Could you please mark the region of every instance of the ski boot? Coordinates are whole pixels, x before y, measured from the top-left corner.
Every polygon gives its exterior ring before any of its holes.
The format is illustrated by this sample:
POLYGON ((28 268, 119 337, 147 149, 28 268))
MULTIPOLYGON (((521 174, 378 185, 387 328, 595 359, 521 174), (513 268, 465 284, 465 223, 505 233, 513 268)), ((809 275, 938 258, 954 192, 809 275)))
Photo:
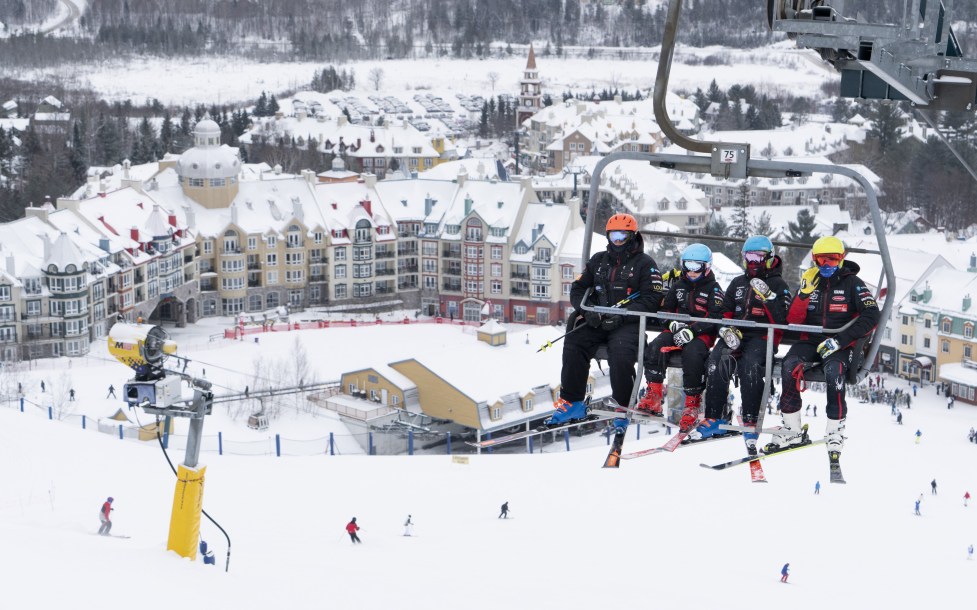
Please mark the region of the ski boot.
POLYGON ((771 442, 764 446, 763 451, 766 454, 774 453, 795 447, 810 443, 806 425, 801 426, 801 413, 799 411, 792 413, 783 413, 782 417, 783 421, 783 427, 774 434, 771 442))
POLYGON ((662 406, 663 394, 663 384, 659 382, 648 382, 647 388, 643 397, 634 408, 639 412, 656 417, 664 417, 662 406))
POLYGON ((549 428, 563 425, 585 419, 587 416, 587 409, 583 400, 570 402, 561 397, 555 402, 554 407, 555 411, 553 415, 543 423, 544 428, 549 428))
POLYGON ((698 422, 699 416, 701 412, 701 403, 702 397, 700 393, 699 395, 686 395, 685 402, 685 406, 679 424, 680 432, 688 433, 693 430, 698 422))
POLYGON ((728 430, 722 429, 718 426, 728 424, 729 420, 720 418, 718 419, 707 418, 702 420, 699 424, 693 431, 689 433, 688 439, 693 442, 714 437, 724 436, 728 434, 728 430))
MULTIPOLYGON (((744 441, 748 455, 752 456, 756 456, 758 452, 757 449, 758 432, 744 432, 744 441)), ((756 421, 744 418, 743 421, 743 426, 756 428, 756 421)))
POLYGON ((840 456, 844 443, 844 439, 845 419, 835 420, 829 419, 826 426, 826 434, 825 436, 829 459, 830 482, 834 483, 845 483, 840 464, 840 456))

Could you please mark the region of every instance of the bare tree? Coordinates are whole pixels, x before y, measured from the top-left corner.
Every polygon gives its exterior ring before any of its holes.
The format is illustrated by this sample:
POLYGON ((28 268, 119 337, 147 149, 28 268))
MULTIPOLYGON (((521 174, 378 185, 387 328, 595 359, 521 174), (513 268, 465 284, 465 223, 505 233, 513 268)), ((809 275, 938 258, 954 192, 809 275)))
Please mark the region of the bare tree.
POLYGON ((67 370, 63 370, 50 385, 51 395, 51 404, 54 416, 59 420, 63 420, 73 412, 75 403, 69 400, 72 387, 72 379, 67 370))
POLYGON ((375 90, 379 91, 383 81, 384 75, 384 71, 381 67, 376 67, 371 69, 369 73, 369 82, 373 85, 375 90))
POLYGON ((491 85, 493 93, 494 92, 494 88, 500 77, 499 73, 494 71, 490 71, 486 75, 491 85))

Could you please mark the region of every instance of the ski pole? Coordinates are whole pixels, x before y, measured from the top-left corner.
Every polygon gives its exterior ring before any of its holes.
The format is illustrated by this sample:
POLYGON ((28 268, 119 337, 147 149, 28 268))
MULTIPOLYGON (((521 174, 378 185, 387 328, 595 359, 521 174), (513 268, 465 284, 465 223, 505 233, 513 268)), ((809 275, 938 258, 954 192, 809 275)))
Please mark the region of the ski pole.
MULTIPOLYGON (((538 349, 536 353, 542 352, 551 347, 556 343, 575 331, 582 326, 578 323, 570 330, 559 337, 545 343, 538 349)), ((619 308, 625 305, 639 295, 639 292, 634 292, 613 305, 612 308, 619 308)), ((578 322, 583 319, 582 318, 578 318, 578 322)))

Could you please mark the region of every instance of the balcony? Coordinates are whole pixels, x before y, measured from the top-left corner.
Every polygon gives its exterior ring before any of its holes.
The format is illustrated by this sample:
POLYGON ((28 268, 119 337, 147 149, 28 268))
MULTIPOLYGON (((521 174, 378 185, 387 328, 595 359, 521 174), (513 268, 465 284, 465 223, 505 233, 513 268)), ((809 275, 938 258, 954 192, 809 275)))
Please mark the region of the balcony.
POLYGON ((461 267, 451 267, 445 268, 443 273, 446 275, 459 276, 461 275, 461 267))
POLYGON ((326 282, 327 280, 327 276, 321 274, 309 275, 309 281, 313 283, 326 282))
POLYGON ((261 287, 261 283, 260 279, 249 279, 247 282, 247 286, 251 288, 260 287, 261 287))
POLYGON ((250 270, 260 270, 261 268, 261 263, 259 262, 249 262, 247 265, 247 269, 250 270))
POLYGON ((459 282, 455 283, 446 281, 442 285, 443 290, 459 292, 461 291, 461 283, 459 282))
POLYGON ((398 274, 411 273, 418 273, 418 265, 414 264, 415 265, 405 265, 397 268, 398 274))
POLYGON ((444 248, 442 251, 442 256, 445 258, 461 258, 462 252, 460 248, 455 249, 449 248, 444 248))
POLYGON ((510 289, 510 294, 514 296, 529 296, 529 288, 518 288, 514 287, 510 289))
POLYGON ((529 279, 529 273, 517 272, 512 272, 511 274, 510 272, 510 277, 515 278, 527 280, 529 279))
POLYGON ((224 248, 221 252, 223 256, 227 256, 240 255, 242 254, 242 250, 238 247, 239 248, 224 248))
POLYGON ((402 257, 405 256, 418 256, 418 249, 415 245, 415 247, 398 248, 397 255, 402 257))
POLYGON ((374 275, 381 276, 394 275, 395 273, 394 269, 388 268, 377 268, 374 275))
POLYGON ((552 256, 535 255, 532 262, 537 263, 550 264, 552 261, 552 256))
POLYGON ((395 253, 391 251, 385 251, 377 250, 374 256, 378 259, 386 259, 395 257, 395 253))

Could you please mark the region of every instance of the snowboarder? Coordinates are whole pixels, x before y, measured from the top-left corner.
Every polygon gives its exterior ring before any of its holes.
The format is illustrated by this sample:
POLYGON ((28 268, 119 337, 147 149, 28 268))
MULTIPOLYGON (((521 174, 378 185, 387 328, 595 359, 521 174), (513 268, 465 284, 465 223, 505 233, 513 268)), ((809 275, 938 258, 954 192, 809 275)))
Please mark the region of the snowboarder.
POLYGON ((861 267, 846 258, 845 244, 837 237, 827 236, 817 239, 812 248, 813 267, 804 273, 799 291, 792 300, 788 314, 788 322, 818 325, 828 328, 839 328, 852 321, 846 330, 831 335, 800 333, 800 340, 791 347, 784 359, 782 369, 783 388, 780 403, 784 426, 764 449, 769 453, 810 442, 801 426, 801 394, 804 364, 821 361, 825 375, 827 400, 825 439, 830 462, 836 465, 843 449, 847 407, 845 396, 847 372, 856 355, 852 352, 856 341, 874 330, 880 318, 880 311, 874 296, 857 274, 861 267))
POLYGON ((964 497, 964 507, 967 507, 970 497, 969 491, 966 491, 964 497))
POLYGON ((73 388, 69 390, 69 401, 74 401, 75 399, 75 391, 73 388))
POLYGON ((509 511, 508 504, 507 500, 501 507, 501 511, 500 514, 498 518, 503 518, 507 519, 507 515, 509 511))
MULTIPOLYGON (((661 417, 667 350, 680 348, 685 398, 684 410, 679 422, 680 432, 689 432, 697 426, 701 409, 702 395, 706 387, 706 362, 717 335, 717 324, 695 322, 690 325, 683 322, 673 321, 651 343, 644 352, 645 377, 648 383, 646 392, 636 409, 661 417)), ((702 243, 692 243, 681 254, 682 275, 671 286, 659 310, 664 312, 686 314, 694 317, 722 319, 725 296, 711 269, 713 258, 712 251, 702 243)), ((728 392, 719 393, 720 403, 718 410, 722 411, 722 400, 728 392)))
POLYGON ((915 434, 915 443, 918 444, 920 443, 921 435, 922 435, 921 430, 917 429, 916 433, 915 434))
POLYGON ((356 522, 356 518, 354 516, 346 526, 346 530, 349 535, 351 540, 353 544, 362 543, 358 536, 357 533, 360 529, 356 522))
POLYGON ((815 487, 815 492, 814 490, 815 495, 819 495, 821 486, 820 483, 820 481, 817 481, 815 487))
POLYGON ((106 398, 116 398, 114 385, 110 384, 106 398))
POLYGON ((920 494, 920 498, 918 498, 915 502, 915 515, 919 516, 921 515, 920 510, 920 506, 922 499, 922 494, 920 494))
POLYGON ((931 494, 933 495, 937 495, 937 483, 935 479, 931 481, 931 494))
POLYGON ((409 514, 404 524, 405 530, 403 536, 411 536, 413 527, 412 518, 410 514, 409 514))
MULTIPOLYGON (((728 392, 730 381, 734 373, 738 373, 741 384, 742 415, 744 426, 754 426, 758 417, 766 380, 764 376, 766 352, 766 329, 749 329, 727 326, 719 329, 718 334, 723 340, 718 342, 709 356, 706 366, 705 418, 688 437, 694 440, 727 433, 718 426, 731 423, 733 394, 728 392), (729 405, 723 405, 719 399, 729 393, 729 405)), ((782 259, 774 253, 773 244, 767 236, 753 235, 746 240, 742 248, 743 266, 747 272, 732 280, 724 296, 721 313, 724 318, 785 324, 787 309, 791 297, 789 288, 781 276, 782 259)), ((756 453, 757 432, 746 432, 744 436, 748 452, 752 455, 756 453)), ((777 331, 774 335, 774 352, 782 335, 777 331)))
POLYGON ((789 574, 789 563, 785 563, 781 571, 781 583, 787 583, 789 574))
MULTIPOLYGON (((574 308, 567 321, 568 332, 564 341, 560 396, 554 405, 555 411, 545 423, 551 426, 584 419, 586 414, 585 394, 590 362, 601 344, 608 343, 612 396, 619 405, 628 406, 634 381, 638 342, 638 317, 581 311, 582 299, 588 288, 593 289, 588 304, 609 307, 633 296, 622 308, 632 311, 649 312, 657 311, 663 295, 662 279, 655 261, 644 252, 644 243, 634 217, 628 214, 614 214, 606 223, 608 242, 606 250, 591 257, 580 276, 572 283, 569 300, 574 308)), ((625 418, 614 419, 615 428, 622 431, 627 424, 625 418)))
POLYGON ((99 517, 101 525, 98 531, 98 535, 110 535, 110 531, 112 527, 112 523, 110 519, 110 512, 114 510, 112 505, 114 498, 109 496, 102 506, 99 513, 99 517))

